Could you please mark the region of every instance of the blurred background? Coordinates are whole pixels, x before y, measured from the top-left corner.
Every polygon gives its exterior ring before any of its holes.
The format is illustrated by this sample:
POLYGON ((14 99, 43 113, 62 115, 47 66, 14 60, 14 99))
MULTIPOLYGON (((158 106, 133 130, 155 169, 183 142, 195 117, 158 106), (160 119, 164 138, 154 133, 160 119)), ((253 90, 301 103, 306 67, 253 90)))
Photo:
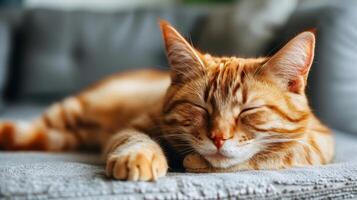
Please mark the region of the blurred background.
POLYGON ((0 0, 0 82, 1 102, 0 119, 24 119, 32 117, 52 102, 79 91, 90 84, 110 74, 126 70, 147 67, 168 69, 157 19, 161 18, 169 21, 199 49, 215 55, 250 57, 271 55, 298 33, 311 28, 317 28, 317 45, 315 61, 309 79, 308 95, 317 114, 332 127, 357 134, 357 1, 353 0, 0 0))

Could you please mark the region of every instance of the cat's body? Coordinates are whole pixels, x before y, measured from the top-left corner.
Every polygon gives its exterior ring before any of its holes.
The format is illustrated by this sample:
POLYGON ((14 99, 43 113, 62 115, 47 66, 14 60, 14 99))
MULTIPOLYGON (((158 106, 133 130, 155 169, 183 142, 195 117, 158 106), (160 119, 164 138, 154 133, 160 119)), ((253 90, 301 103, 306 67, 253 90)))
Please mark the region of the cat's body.
POLYGON ((172 27, 163 22, 161 26, 168 56, 172 69, 171 73, 152 70, 142 70, 124 73, 106 79, 75 96, 53 105, 40 117, 32 122, 17 123, 11 122, 3 122, 0 127, 0 146, 7 150, 36 150, 59 151, 98 147, 103 149, 106 160, 106 173, 115 179, 140 180, 153 180, 166 174, 168 167, 166 158, 157 140, 166 142, 178 153, 188 154, 183 163, 187 171, 200 172, 222 172, 249 169, 279 169, 300 166, 326 164, 332 160, 334 153, 333 139, 329 130, 311 113, 304 91, 308 71, 313 58, 314 38, 313 33, 305 32, 296 37, 272 58, 245 59, 233 57, 213 57, 207 54, 203 55, 194 50, 172 27))

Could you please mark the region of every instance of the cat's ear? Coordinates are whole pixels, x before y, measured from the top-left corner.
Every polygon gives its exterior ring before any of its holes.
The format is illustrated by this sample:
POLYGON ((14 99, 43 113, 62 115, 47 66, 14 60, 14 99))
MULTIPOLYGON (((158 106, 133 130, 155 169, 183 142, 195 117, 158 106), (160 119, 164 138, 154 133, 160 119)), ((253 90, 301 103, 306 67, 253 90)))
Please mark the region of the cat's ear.
POLYGON ((315 33, 308 31, 301 33, 291 40, 265 63, 263 67, 263 71, 264 75, 284 88, 288 89, 290 92, 299 93, 303 93, 305 88, 309 71, 313 61, 314 56, 315 40, 315 33))
POLYGON ((171 77, 173 82, 181 83, 194 78, 203 74, 204 72, 204 65, 202 61, 201 57, 197 51, 185 40, 183 36, 182 36, 167 22, 163 20, 159 21, 162 33, 168 59, 169 63, 171 67, 171 77))

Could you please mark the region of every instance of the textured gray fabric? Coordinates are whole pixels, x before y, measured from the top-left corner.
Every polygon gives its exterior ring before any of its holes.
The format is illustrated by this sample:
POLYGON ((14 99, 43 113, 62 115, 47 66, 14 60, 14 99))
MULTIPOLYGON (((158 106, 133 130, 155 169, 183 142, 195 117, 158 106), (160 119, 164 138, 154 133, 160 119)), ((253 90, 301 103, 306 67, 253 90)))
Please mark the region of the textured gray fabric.
POLYGON ((9 152, 0 153, 0 198, 33 199, 81 198, 94 199, 110 199, 114 198, 121 199, 204 199, 227 198, 258 199, 292 199, 313 198, 320 199, 333 198, 339 199, 356 197, 357 193, 357 147, 357 137, 345 135, 336 131, 337 141, 337 153, 335 163, 319 167, 311 167, 290 169, 277 171, 245 171, 234 173, 208 174, 172 173, 154 183, 140 182, 125 182, 112 180, 105 178, 104 167, 97 155, 81 154, 64 154, 9 152))

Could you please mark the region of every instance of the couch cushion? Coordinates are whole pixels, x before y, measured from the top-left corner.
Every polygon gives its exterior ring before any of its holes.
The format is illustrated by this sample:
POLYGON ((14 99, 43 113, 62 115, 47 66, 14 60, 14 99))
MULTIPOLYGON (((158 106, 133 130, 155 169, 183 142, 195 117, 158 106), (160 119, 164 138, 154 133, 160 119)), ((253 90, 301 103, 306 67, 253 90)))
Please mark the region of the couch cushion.
POLYGON ((353 198, 357 193, 357 150, 354 146, 357 142, 357 137, 346 135, 336 130, 336 140, 337 151, 335 163, 322 166, 297 168, 275 171, 271 170, 261 171, 244 171, 233 173, 194 174, 190 173, 169 173, 167 177, 161 178, 156 182, 152 183, 144 182, 127 182, 111 180, 105 177, 104 166, 97 155, 65 153, 5 152, 0 153, 0 197, 6 198, 27 199, 81 198, 92 199, 186 199, 214 199, 218 198, 261 199, 310 199, 353 198))
POLYGON ((143 9, 105 13, 85 11, 64 11, 40 9, 28 10, 24 13, 23 26, 23 36, 24 44, 21 49, 20 64, 17 77, 17 94, 21 97, 41 97, 51 95, 58 97, 75 92, 93 82, 113 73, 125 70, 149 66, 161 68, 166 68, 167 64, 162 43, 161 35, 158 25, 158 18, 167 19, 185 34, 192 32, 193 28, 205 14, 207 9, 203 8, 168 8, 164 9, 143 9))
POLYGON ((19 121, 26 120, 31 120, 40 115, 49 105, 47 104, 43 104, 27 102, 17 102, 14 104, 6 103, 3 108, 0 114, 0 121, 9 120, 19 121))
POLYGON ((356 17, 357 1, 352 0, 338 1, 330 1, 319 0, 315 1, 304 1, 298 8, 287 24, 289 25, 279 34, 285 36, 279 39, 274 46, 280 46, 276 44, 283 44, 295 35, 302 31, 313 28, 317 28, 317 42, 314 62, 309 77, 309 81, 307 90, 313 109, 323 121, 332 127, 351 133, 357 134, 357 72, 357 24, 356 17))
POLYGON ((273 40, 277 31, 284 26, 296 7, 298 0, 293 0, 285 1, 267 0, 263 1, 259 0, 242 0, 230 5, 227 7, 215 7, 214 11, 210 16, 206 23, 203 27, 201 31, 203 33, 198 42, 204 50, 212 54, 228 56, 253 57, 264 56, 264 51, 269 43, 273 40))
POLYGON ((0 107, 2 107, 2 103, 3 99, 1 98, 4 94, 4 91, 7 78, 8 74, 8 68, 11 43, 10 33, 11 31, 8 24, 5 22, 0 20, 0 68, 0 107))
POLYGON ((357 57, 357 11, 357 1, 348 1, 341 5, 339 1, 335 3, 339 5, 334 9, 330 9, 326 15, 320 23, 320 31, 319 38, 320 44, 316 61, 317 65, 315 69, 314 90, 312 96, 314 105, 322 119, 332 126, 341 130, 352 133, 357 134, 357 57))

